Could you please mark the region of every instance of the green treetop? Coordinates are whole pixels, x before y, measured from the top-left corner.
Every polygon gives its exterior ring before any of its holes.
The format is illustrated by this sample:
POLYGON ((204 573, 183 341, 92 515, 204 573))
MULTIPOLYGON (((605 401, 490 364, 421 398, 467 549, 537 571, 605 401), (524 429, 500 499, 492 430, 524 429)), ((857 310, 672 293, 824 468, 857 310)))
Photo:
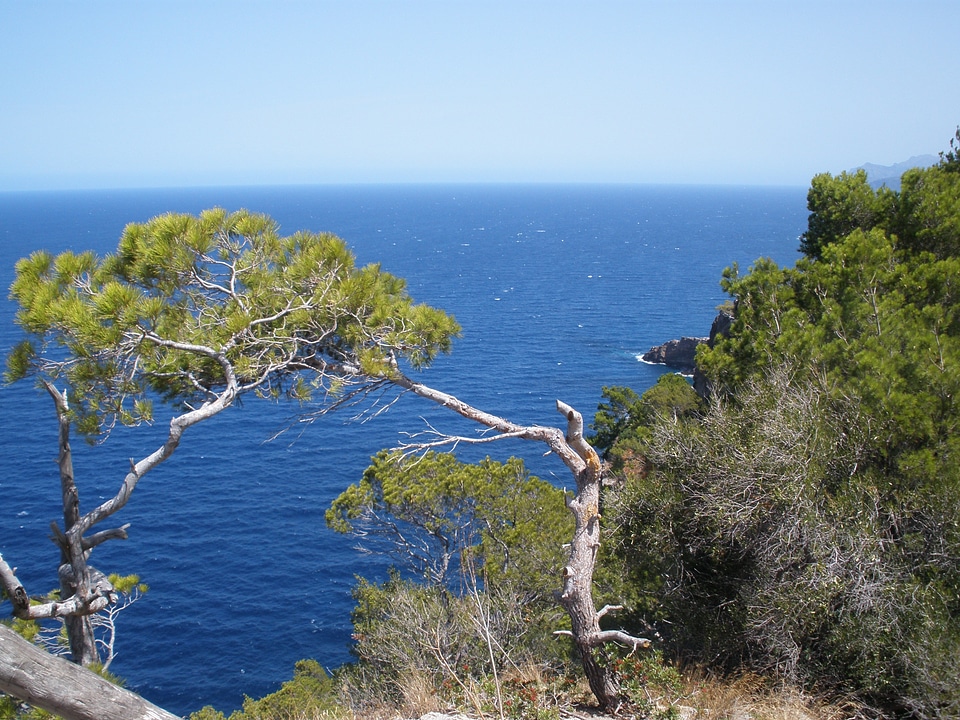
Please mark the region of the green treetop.
POLYGON ((215 208, 197 216, 169 214, 126 227, 116 252, 101 259, 92 253, 51 255, 40 251, 19 262, 11 296, 20 306, 16 320, 32 337, 16 348, 8 363, 9 376, 14 379, 33 373, 69 385, 71 409, 86 434, 102 430, 112 422, 134 423, 149 417, 151 392, 179 404, 202 405, 218 397, 252 392, 274 398, 283 393, 305 402, 319 391, 340 398, 359 387, 389 377, 398 359, 422 368, 439 352, 447 352, 459 328, 453 318, 436 309, 414 303, 406 292, 404 282, 373 265, 358 268, 344 242, 333 235, 301 232, 283 238, 271 218, 245 211, 231 213, 215 208))
POLYGON ((462 566, 467 553, 480 569, 486 582, 495 584, 510 581, 524 585, 542 597, 549 597, 555 585, 554 573, 563 560, 562 544, 572 531, 572 518, 565 508, 562 491, 527 472, 521 459, 512 458, 502 463, 487 458, 475 464, 463 464, 451 454, 430 452, 421 457, 405 457, 400 453, 384 451, 375 456, 359 482, 350 486, 334 500, 326 514, 327 525, 340 532, 356 532, 370 540, 380 536, 405 567, 413 570, 433 584, 443 585, 457 579, 452 573, 462 566))

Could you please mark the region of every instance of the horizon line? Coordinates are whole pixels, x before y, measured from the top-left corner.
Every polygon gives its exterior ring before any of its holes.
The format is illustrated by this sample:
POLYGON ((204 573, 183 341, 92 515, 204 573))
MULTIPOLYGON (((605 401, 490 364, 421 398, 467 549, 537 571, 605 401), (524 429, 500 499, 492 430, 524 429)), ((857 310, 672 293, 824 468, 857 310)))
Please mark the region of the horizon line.
POLYGON ((805 189, 809 187, 809 180, 806 184, 745 182, 678 182, 626 181, 539 181, 508 180, 500 181, 462 181, 337 181, 220 184, 216 183, 206 183, 175 185, 160 184, 101 186, 9 188, 0 187, 0 195, 31 194, 129 192, 203 190, 262 190, 291 188, 338 188, 465 187, 668 187, 805 189))

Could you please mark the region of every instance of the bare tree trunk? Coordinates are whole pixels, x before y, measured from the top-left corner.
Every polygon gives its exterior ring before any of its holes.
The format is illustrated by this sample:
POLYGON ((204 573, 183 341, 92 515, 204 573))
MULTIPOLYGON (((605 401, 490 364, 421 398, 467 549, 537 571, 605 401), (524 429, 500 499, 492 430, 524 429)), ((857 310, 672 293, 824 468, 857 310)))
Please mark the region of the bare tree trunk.
POLYGON ((148 702, 138 695, 109 682, 89 670, 47 653, 22 638, 6 626, 0 624, 0 690, 33 706, 55 714, 67 720, 176 720, 176 716, 148 702))
POLYGON ((602 475, 600 460, 596 453, 582 437, 582 418, 579 412, 558 402, 558 410, 566 415, 568 423, 566 439, 584 461, 582 469, 574 473, 578 492, 567 504, 575 519, 575 528, 567 566, 563 567, 563 589, 560 595, 560 602, 570 616, 573 639, 577 647, 585 673, 593 692, 603 710, 616 710, 620 703, 620 688, 618 679, 602 660, 603 649, 598 639, 601 635, 599 617, 592 596, 592 584, 597 554, 600 544, 600 523, 599 500, 602 475))
POLYGON ((91 616, 87 615, 80 616, 69 616, 64 619, 70 650, 70 655, 72 662, 87 667, 101 662, 97 652, 94 631, 91 616))
MULTIPOLYGON (((54 401, 58 420, 58 464, 60 476, 64 525, 64 533, 54 532, 54 539, 60 548, 61 553, 59 577, 60 581, 61 598, 65 600, 75 596, 85 598, 90 586, 90 576, 86 562, 87 556, 82 547, 82 538, 70 533, 80 520, 79 495, 75 480, 70 441, 71 423, 67 415, 68 407, 65 393, 61 394, 51 385, 47 385, 47 389, 54 401)), ((83 614, 63 617, 73 662, 85 666, 89 666, 100 661, 96 645, 91 615, 83 614)))
POLYGON ((614 642, 634 648, 650 646, 650 640, 634 637, 620 631, 602 631, 598 620, 612 608, 606 607, 597 612, 592 596, 593 575, 600 541, 600 522, 599 503, 602 480, 602 467, 597 453, 583 438, 582 414, 558 399, 556 408, 567 420, 566 436, 557 428, 518 425, 499 417, 476 409, 453 396, 415 382, 399 373, 391 379, 401 387, 452 410, 460 415, 497 431, 500 435, 475 438, 454 437, 438 435, 433 442, 416 443, 415 447, 424 448, 461 442, 480 443, 510 437, 544 442, 564 463, 576 479, 577 494, 566 503, 575 518, 575 529, 567 565, 563 569, 563 588, 560 594, 560 602, 570 616, 572 630, 557 633, 571 635, 581 657, 581 661, 592 692, 603 710, 614 711, 621 705, 619 677, 604 660, 604 645, 614 642))

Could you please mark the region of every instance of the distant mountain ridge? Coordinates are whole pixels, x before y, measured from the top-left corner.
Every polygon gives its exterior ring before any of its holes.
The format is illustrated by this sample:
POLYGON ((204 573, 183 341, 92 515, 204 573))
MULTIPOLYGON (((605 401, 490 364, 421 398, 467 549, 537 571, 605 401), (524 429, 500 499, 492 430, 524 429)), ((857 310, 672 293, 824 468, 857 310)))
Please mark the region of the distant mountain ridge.
POLYGON ((854 169, 854 171, 862 169, 867 173, 869 184, 875 189, 885 185, 894 190, 900 190, 900 178, 905 171, 914 168, 924 168, 936 164, 940 159, 935 155, 920 155, 912 157, 905 161, 888 166, 883 166, 871 163, 866 163, 854 169))

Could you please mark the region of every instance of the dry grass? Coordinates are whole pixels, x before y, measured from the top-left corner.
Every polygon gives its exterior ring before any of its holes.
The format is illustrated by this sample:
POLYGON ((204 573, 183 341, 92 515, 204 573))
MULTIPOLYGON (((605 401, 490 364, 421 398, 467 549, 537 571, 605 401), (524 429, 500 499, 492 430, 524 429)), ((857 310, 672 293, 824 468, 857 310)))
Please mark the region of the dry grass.
POLYGON ((403 717, 420 717, 428 713, 437 712, 442 710, 441 704, 438 698, 431 678, 423 673, 416 670, 408 670, 404 675, 402 683, 403 691, 402 705, 399 709, 400 713, 403 717))
MULTIPOLYGON (((745 674, 732 678, 718 676, 696 670, 683 672, 683 686, 679 696, 673 699, 672 708, 660 703, 660 712, 650 717, 661 719, 694 720, 867 720, 873 716, 854 703, 832 703, 789 687, 777 686, 757 675, 745 674)), ((369 706, 352 714, 351 720, 392 720, 418 718, 430 715, 429 720, 474 718, 478 720, 500 720, 500 715, 491 705, 491 698, 484 698, 486 711, 481 715, 477 712, 477 701, 455 709, 442 700, 428 678, 408 671, 404 678, 404 694, 402 707, 369 706)), ((553 708, 552 712, 545 714, 562 720, 637 720, 627 713, 614 718, 601 714, 591 707, 592 697, 585 681, 566 685, 563 692, 554 694, 548 689, 555 678, 546 677, 540 667, 529 666, 515 669, 503 678, 505 683, 534 686, 543 691, 541 708, 553 708)), ((470 690, 480 693, 480 686, 472 686, 470 690)), ((512 718, 508 711, 503 717, 512 718)))
POLYGON ((755 675, 745 674, 735 678, 720 678, 696 671, 684 672, 684 694, 677 702, 684 720, 702 719, 719 720, 865 720, 866 714, 854 703, 835 704, 801 692, 794 688, 771 685, 769 681, 755 675))

